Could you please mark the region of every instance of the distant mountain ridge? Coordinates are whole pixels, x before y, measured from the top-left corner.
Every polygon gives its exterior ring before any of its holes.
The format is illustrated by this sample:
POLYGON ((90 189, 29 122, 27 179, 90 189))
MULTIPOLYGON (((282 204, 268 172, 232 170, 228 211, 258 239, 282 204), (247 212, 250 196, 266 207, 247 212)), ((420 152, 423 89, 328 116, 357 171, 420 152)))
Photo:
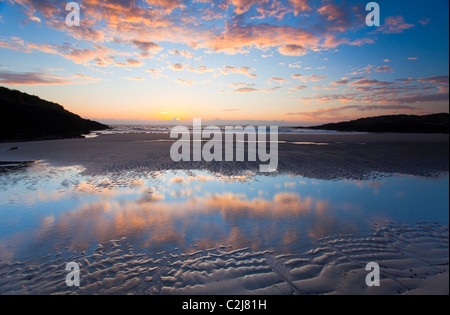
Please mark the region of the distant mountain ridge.
POLYGON ((389 115, 365 118, 363 118, 346 122, 333 123, 309 127, 299 127, 299 128, 319 130, 349 131, 370 132, 383 132, 406 133, 442 133, 449 134, 449 113, 439 113, 441 114, 422 115, 389 115))
POLYGON ((92 131, 108 129, 109 126, 90 120, 84 119, 77 115, 68 111, 62 106, 58 104, 40 99, 39 97, 30 95, 16 90, 11 90, 4 87, 0 87, 0 141, 13 141, 36 140, 71 138, 79 138, 92 131))

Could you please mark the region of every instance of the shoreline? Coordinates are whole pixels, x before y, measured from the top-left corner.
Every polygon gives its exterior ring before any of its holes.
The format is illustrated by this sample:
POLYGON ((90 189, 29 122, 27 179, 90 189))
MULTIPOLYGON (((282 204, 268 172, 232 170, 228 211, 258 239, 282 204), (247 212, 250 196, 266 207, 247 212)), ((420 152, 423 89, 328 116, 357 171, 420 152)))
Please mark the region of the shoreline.
MULTIPOLYGON (((279 154, 278 173, 292 173, 310 178, 325 179, 366 179, 378 173, 398 173, 422 176, 432 176, 449 170, 449 136, 438 134, 279 134, 279 154)), ((143 171, 162 170, 176 170, 203 169, 226 175, 238 174, 244 171, 258 172, 259 162, 173 162, 170 157, 170 147, 178 139, 171 139, 168 133, 136 133, 134 134, 122 134, 102 135, 91 138, 8 143, 0 143, 0 161, 13 162, 43 160, 53 165, 62 166, 79 165, 85 167, 88 174, 102 174, 119 170, 131 171, 138 169, 143 171)))

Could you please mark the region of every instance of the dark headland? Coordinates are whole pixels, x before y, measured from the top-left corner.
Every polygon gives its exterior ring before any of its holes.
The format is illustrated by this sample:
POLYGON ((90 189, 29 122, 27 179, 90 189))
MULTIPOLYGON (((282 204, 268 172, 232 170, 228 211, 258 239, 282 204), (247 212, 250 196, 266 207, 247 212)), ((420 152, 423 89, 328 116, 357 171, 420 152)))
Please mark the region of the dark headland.
POLYGON ((30 95, 16 90, 11 90, 4 87, 0 87, 0 141, 17 141, 58 139, 69 138, 79 138, 92 131, 108 129, 108 126, 91 120, 84 119, 77 115, 68 111, 58 104, 40 99, 39 97, 30 95))
POLYGON ((304 129, 325 130, 342 131, 373 132, 415 133, 438 133, 449 134, 449 113, 439 113, 441 114, 422 115, 424 116, 412 115, 389 115, 358 119, 346 122, 333 123, 309 127, 298 127, 304 129))

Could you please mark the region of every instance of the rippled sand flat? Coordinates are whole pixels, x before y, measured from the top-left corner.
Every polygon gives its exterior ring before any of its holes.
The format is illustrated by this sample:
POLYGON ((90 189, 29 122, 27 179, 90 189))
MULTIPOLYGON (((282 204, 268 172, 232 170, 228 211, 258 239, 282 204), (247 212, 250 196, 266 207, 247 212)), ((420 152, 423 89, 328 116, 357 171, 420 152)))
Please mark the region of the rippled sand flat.
POLYGON ((137 252, 127 239, 115 240, 102 244, 91 254, 69 251, 50 256, 39 265, 25 262, 0 263, 0 293, 7 294, 232 294, 448 294, 448 241, 449 229, 432 223, 422 222, 412 226, 402 224, 386 223, 382 226, 374 226, 375 232, 363 238, 356 238, 351 235, 342 235, 321 239, 317 248, 300 254, 274 254, 271 250, 253 251, 248 248, 229 250, 226 246, 204 249, 193 248, 185 252, 161 252, 151 257, 137 252), (65 261, 75 261, 81 265, 81 287, 69 289, 61 279, 65 278, 65 261), (368 288, 365 283, 365 265, 371 261, 377 261, 381 269, 381 286, 368 288))

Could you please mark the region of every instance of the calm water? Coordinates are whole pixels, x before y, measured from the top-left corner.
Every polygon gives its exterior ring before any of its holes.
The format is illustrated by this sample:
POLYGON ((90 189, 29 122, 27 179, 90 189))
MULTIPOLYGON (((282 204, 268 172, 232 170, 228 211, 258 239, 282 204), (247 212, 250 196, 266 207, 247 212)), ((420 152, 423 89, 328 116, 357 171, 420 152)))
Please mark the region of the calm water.
POLYGON ((238 176, 227 177, 200 171, 175 171, 149 172, 138 176, 125 173, 100 176, 83 175, 83 167, 53 167, 41 162, 27 167, 2 167, 0 174, 0 259, 5 260, 15 258, 32 260, 64 250, 90 251, 96 248, 98 244, 126 237, 135 247, 144 252, 174 251, 181 252, 196 248, 209 248, 219 246, 230 248, 250 247, 255 250, 271 249, 277 252, 298 252, 315 246, 320 238, 331 235, 342 234, 365 235, 371 231, 371 224, 386 221, 413 223, 420 221, 434 221, 442 225, 449 225, 449 174, 434 178, 415 177, 403 175, 385 176, 369 181, 331 181, 310 179, 286 174, 267 176, 244 173, 238 176))
MULTIPOLYGON (((100 131, 94 131, 90 134, 84 136, 89 137, 94 137, 99 135, 108 134, 116 134, 139 133, 170 133, 172 129, 175 125, 157 125, 147 124, 141 125, 137 124, 131 125, 115 125, 113 124, 109 126, 113 129, 111 129, 100 131)), ((319 130, 296 128, 294 127, 280 126, 278 132, 282 134, 284 133, 291 134, 293 133, 298 134, 333 134, 337 133, 354 134, 358 133, 359 135, 366 132, 348 132, 328 130, 319 130)), ((192 128, 192 122, 188 122, 185 124, 188 128, 192 128)), ((210 125, 209 123, 205 123, 203 127, 210 125)), ((222 130, 225 126, 221 126, 222 130)))

